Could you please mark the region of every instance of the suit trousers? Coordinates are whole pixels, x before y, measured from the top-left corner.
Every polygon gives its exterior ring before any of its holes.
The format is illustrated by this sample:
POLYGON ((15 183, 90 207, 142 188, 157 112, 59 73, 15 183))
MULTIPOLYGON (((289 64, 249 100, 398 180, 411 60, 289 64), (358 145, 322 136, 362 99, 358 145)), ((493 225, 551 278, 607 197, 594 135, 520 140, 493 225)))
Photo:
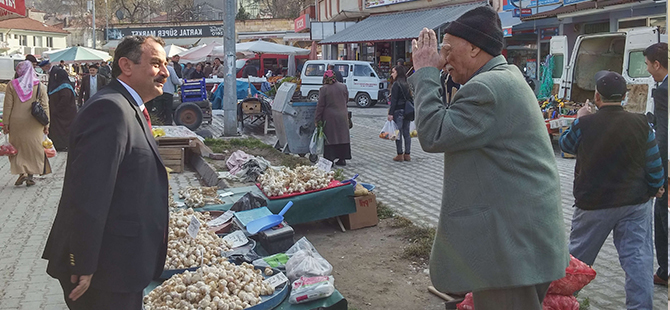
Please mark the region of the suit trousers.
POLYGON ((548 282, 535 285, 493 289, 478 291, 473 291, 473 295, 474 308, 477 310, 516 310, 520 309, 529 310, 542 310, 542 304, 551 282, 548 282))
POLYGON ((72 284, 69 279, 58 279, 64 292, 65 302, 70 310, 116 310, 120 309, 129 310, 142 310, 142 292, 130 293, 118 293, 99 290, 91 287, 77 300, 73 301, 68 297, 71 292, 76 286, 76 284, 72 284))

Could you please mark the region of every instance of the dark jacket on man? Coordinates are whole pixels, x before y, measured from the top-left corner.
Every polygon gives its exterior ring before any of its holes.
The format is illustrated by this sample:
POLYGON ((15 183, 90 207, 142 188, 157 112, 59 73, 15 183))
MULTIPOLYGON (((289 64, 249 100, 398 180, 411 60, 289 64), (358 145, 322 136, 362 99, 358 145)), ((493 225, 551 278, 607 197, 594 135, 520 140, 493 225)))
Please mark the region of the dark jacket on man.
POLYGON ((173 61, 175 71, 177 75, 180 79, 183 78, 182 72, 182 68, 180 63, 173 61))
POLYGON ((582 210, 594 210, 619 207, 644 203, 654 196, 664 181, 662 177, 663 169, 661 163, 659 151, 653 131, 650 127, 645 116, 624 111, 623 106, 604 106, 594 114, 584 116, 575 120, 569 130, 564 132, 559 141, 560 148, 568 153, 577 155, 573 192, 576 200, 575 205, 582 210))
POLYGON ((655 106, 654 112, 655 116, 655 122, 654 127, 656 131, 656 136, 666 177, 665 178, 667 184, 668 144, 668 81, 666 77, 660 85, 652 92, 655 106))
POLYGON ((168 181, 164 165, 157 150, 157 146, 146 121, 136 102, 120 82, 115 79, 104 89, 94 95, 89 103, 80 110, 72 126, 63 190, 57 213, 42 257, 48 260, 47 273, 57 279, 69 279, 70 275, 93 275, 90 287, 98 290, 121 293, 140 292, 162 272, 167 251, 168 203, 168 181))
MULTIPOLYGON (((80 90, 78 98, 78 102, 81 107, 82 103, 88 101, 91 96, 90 81, 91 77, 89 73, 83 77, 81 81, 80 90)), ((108 81, 103 75, 98 74, 96 75, 97 81, 97 91, 100 91, 107 85, 108 81)))

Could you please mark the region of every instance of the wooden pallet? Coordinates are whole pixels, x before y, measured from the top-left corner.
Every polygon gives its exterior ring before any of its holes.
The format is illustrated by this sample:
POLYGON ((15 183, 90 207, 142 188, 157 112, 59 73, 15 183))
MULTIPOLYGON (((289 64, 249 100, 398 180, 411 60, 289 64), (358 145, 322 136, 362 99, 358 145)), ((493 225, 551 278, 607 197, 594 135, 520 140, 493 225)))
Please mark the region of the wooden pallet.
POLYGON ((171 147, 186 148, 195 147, 196 145, 194 138, 180 138, 164 137, 160 137, 156 139, 156 140, 160 148, 161 147, 171 147))
POLYGON ((185 148, 181 147, 176 147, 172 146, 170 147, 166 147, 160 146, 158 149, 161 157, 165 166, 170 168, 176 173, 180 173, 184 171, 185 159, 185 148))

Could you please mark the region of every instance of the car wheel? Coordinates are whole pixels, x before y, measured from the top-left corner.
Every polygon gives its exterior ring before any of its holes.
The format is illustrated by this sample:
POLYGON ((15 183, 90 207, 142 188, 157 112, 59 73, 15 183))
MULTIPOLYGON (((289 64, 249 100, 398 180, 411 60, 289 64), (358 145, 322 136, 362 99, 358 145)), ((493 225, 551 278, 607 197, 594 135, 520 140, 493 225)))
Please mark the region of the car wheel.
POLYGON ((313 102, 317 102, 319 98, 319 92, 317 91, 310 91, 308 94, 307 98, 308 100, 313 102))
POLYGON ((365 108, 371 107, 372 105, 372 101, 369 95, 365 93, 360 93, 358 94, 357 94, 354 100, 356 104, 360 107, 365 108))
POLYGON ((194 103, 187 102, 181 104, 176 110, 174 120, 177 125, 182 125, 192 130, 196 130, 202 123, 203 117, 202 110, 194 103))

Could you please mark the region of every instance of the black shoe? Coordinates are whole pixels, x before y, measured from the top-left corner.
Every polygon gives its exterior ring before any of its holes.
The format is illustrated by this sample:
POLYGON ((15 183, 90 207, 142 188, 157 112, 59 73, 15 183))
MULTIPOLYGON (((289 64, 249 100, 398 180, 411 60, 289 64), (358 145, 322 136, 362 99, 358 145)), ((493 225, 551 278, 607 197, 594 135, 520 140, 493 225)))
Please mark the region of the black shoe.
POLYGON ((346 161, 343 159, 338 160, 335 164, 335 165, 340 166, 346 166, 346 161))

